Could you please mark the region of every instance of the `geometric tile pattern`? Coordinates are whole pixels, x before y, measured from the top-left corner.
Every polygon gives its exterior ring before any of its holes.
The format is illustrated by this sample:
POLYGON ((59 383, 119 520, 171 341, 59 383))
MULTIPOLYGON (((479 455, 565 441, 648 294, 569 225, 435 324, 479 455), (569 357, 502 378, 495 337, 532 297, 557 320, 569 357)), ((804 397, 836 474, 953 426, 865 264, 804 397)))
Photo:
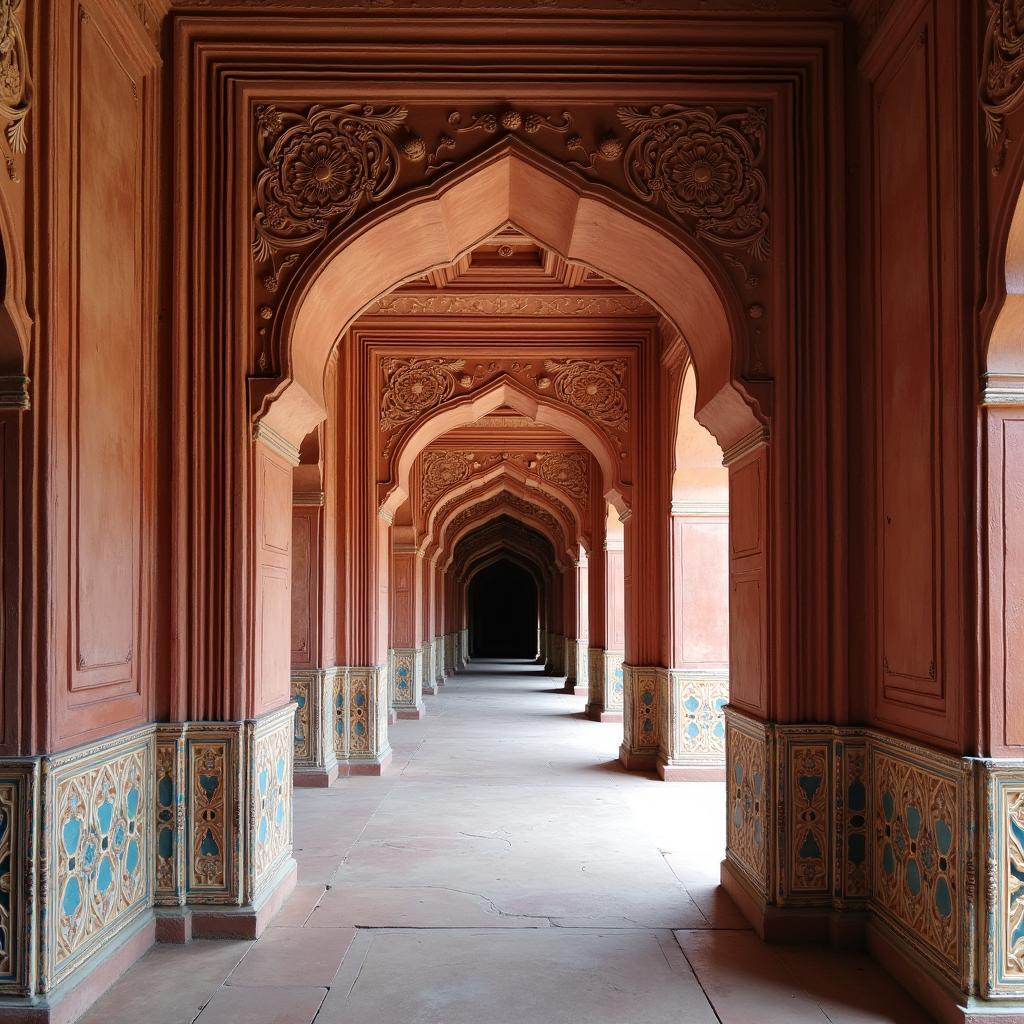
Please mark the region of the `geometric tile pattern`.
POLYGON ((292 720, 294 705, 290 705, 260 720, 252 729, 250 756, 251 825, 248 830, 251 844, 250 873, 251 899, 261 892, 267 882, 272 881, 277 868, 291 853, 292 841, 293 743, 294 725, 292 720))
POLYGON ((185 818, 184 740, 180 726, 157 726, 156 731, 155 759, 156 771, 154 799, 155 901, 158 905, 178 906, 185 901, 185 818))
POLYGON ((37 801, 35 796, 39 771, 39 761, 4 764, 0 773, 0 993, 7 995, 29 995, 32 991, 32 961, 28 947, 31 924, 34 918, 36 888, 33 882, 36 854, 37 801))
POLYGON ((959 777, 961 760, 921 756, 908 745, 895 746, 885 742, 872 747, 874 842, 872 903, 883 918, 958 985, 964 977, 966 936, 961 918, 962 891, 967 877, 963 864, 965 850, 960 842, 964 785, 959 777))
POLYGON ((667 727, 664 732, 664 756, 666 765, 722 768, 725 763, 725 727, 723 709, 728 700, 728 672, 700 672, 693 670, 669 670, 669 680, 671 698, 667 703, 667 727))
POLYGON ((624 726, 624 748, 633 754, 654 755, 658 753, 661 733, 667 724, 662 721, 663 709, 667 710, 668 670, 660 667, 623 666, 624 698, 623 712, 624 726))
POLYGON ((79 752, 44 760, 44 785, 50 819, 47 856, 52 880, 46 891, 44 952, 40 988, 47 992, 152 904, 150 849, 153 822, 150 800, 153 775, 153 734, 147 729, 79 752))
POLYGON ((757 892, 766 898, 769 891, 769 863, 768 848, 770 833, 768 824, 769 777, 769 741, 766 729, 761 723, 729 711, 726 716, 727 838, 727 856, 742 872, 757 892))

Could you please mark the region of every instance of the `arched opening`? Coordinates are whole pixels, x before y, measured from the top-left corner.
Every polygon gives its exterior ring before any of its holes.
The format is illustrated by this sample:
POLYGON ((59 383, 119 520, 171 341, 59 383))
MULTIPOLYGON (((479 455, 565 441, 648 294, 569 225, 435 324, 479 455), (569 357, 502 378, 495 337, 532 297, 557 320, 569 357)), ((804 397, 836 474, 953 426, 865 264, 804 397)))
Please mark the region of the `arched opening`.
POLYGON ((509 560, 504 558, 474 573, 468 587, 470 650, 472 658, 489 658, 505 660, 531 660, 536 657, 537 635, 537 589, 529 573, 509 560))

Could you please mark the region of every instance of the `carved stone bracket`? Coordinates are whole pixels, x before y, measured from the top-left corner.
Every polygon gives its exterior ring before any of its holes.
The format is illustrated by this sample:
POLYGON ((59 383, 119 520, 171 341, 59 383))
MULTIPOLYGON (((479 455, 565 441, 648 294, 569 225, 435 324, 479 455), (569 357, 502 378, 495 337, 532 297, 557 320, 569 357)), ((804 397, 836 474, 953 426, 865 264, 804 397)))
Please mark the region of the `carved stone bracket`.
POLYGON ((988 0, 989 14, 983 48, 981 78, 979 86, 979 97, 986 121, 986 139, 991 147, 1001 147, 995 167, 996 174, 1001 169, 1008 140, 1005 131, 1005 115, 1018 106, 1024 94, 1024 0, 988 0))
MULTIPOLYGON (((27 147, 25 121, 32 104, 32 86, 29 70, 28 54, 23 29, 19 19, 22 0, 0 0, 0 117, 6 122, 5 136, 13 153, 24 153, 27 147)), ((16 175, 12 164, 8 161, 8 171, 12 178, 16 175)))

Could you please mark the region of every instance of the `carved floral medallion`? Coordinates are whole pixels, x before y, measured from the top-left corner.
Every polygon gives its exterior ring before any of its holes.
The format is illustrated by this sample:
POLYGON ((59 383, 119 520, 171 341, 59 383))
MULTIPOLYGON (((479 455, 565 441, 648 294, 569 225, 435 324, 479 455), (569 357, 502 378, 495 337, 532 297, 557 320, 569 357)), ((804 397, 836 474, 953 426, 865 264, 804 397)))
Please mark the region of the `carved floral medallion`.
POLYGON ((986 117, 986 134, 989 145, 995 146, 1005 142, 1004 116, 1019 104, 1024 93, 1024 0, 988 0, 989 14, 983 48, 981 79, 979 89, 980 101, 986 117))

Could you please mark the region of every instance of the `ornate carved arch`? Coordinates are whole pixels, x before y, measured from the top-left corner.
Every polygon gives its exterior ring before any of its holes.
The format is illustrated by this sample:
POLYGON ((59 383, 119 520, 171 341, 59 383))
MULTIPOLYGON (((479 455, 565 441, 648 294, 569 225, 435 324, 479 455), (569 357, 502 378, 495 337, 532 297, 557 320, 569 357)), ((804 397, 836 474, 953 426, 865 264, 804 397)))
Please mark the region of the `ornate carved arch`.
MULTIPOLYGON (((452 263, 493 231, 510 222, 564 258, 587 266, 644 296, 682 331, 701 370, 700 412, 724 447, 758 428, 762 414, 734 374, 734 340, 745 332, 736 291, 725 268, 704 243, 680 226, 686 218, 664 217, 604 186, 589 182, 509 134, 485 152, 394 201, 373 208, 361 218, 347 220, 303 261, 278 310, 267 307, 273 322, 270 334, 283 377, 253 390, 255 418, 286 437, 304 433, 323 414, 322 375, 327 356, 351 321, 390 289, 433 268, 452 263)), ((373 152, 386 162, 390 147, 381 141, 373 152)), ((641 197, 661 207, 658 198, 649 192, 641 197)), ((686 133, 680 127, 674 134, 681 146, 686 133)), ((653 129, 636 127, 644 135, 653 129)))

